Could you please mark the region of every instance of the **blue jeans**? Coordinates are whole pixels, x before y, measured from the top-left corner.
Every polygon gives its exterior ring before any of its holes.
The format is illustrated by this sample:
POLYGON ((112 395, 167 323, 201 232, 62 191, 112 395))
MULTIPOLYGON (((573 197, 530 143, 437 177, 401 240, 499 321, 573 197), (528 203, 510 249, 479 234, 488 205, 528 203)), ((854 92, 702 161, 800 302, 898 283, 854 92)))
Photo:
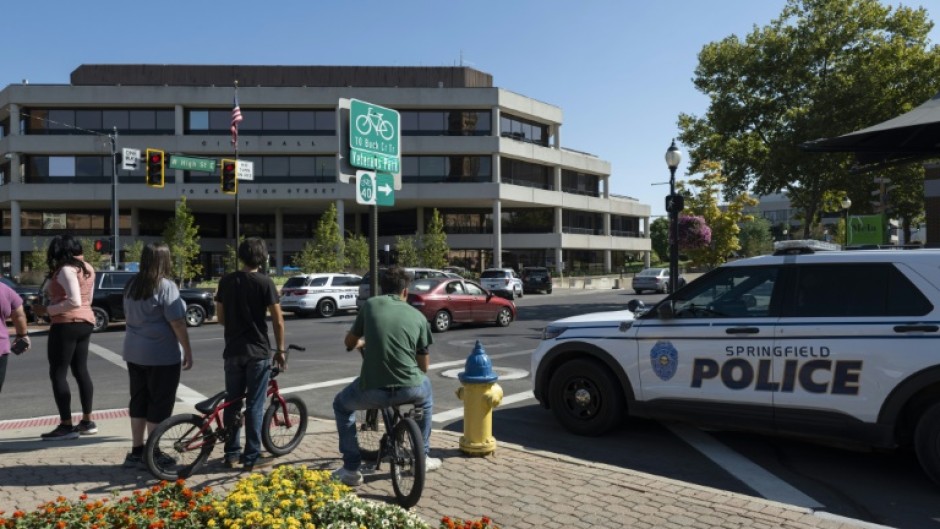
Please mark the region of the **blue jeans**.
POLYGON ((433 403, 433 395, 430 380, 425 376, 420 386, 391 389, 380 389, 360 390, 358 377, 335 396, 333 406, 339 440, 339 449, 342 454, 345 470, 357 470, 362 462, 356 433, 355 410, 377 409, 409 403, 423 411, 422 418, 418 423, 424 438, 425 455, 429 452, 433 403))
MULTIPOLYGON (((224 449, 226 459, 238 458, 244 465, 253 465, 260 455, 261 445, 260 440, 266 394, 270 373, 270 359, 256 359, 237 357, 226 358, 224 366, 226 391, 229 399, 245 394, 245 407, 244 422, 246 433, 245 453, 241 454, 240 430, 236 430, 226 442, 224 449)), ((223 421, 227 428, 241 409, 241 404, 232 404, 224 410, 223 421)))

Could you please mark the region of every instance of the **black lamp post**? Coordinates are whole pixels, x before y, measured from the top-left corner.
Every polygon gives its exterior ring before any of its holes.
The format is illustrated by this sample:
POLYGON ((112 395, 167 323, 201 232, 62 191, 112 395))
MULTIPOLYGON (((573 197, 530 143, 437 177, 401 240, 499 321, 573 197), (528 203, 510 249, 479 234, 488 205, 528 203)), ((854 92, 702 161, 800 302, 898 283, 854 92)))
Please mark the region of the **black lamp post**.
POLYGON ((679 269, 678 262, 679 258, 678 247, 678 214, 684 207, 682 197, 676 195, 675 186, 675 173, 681 161, 681 153, 673 140, 665 155, 665 159, 670 172, 670 194, 666 199, 666 207, 670 222, 669 291, 674 293, 678 285, 679 269))
POLYGON ((849 209, 851 207, 852 203, 851 199, 847 196, 841 200, 841 205, 845 213, 845 224, 844 243, 844 247, 848 246, 850 241, 849 232, 850 228, 849 209))

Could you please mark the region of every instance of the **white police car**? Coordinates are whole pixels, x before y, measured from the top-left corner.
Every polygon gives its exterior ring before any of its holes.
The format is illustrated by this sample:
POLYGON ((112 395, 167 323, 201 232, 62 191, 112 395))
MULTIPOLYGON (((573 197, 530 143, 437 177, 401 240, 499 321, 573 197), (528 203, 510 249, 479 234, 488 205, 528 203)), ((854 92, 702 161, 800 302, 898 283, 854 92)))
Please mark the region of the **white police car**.
POLYGON ((325 318, 335 315, 337 311, 356 309, 356 302, 359 286, 362 279, 359 275, 340 273, 316 273, 314 274, 302 274, 289 278, 282 287, 280 303, 282 310, 300 316, 317 314, 325 318))
POLYGON ((740 429, 862 444, 873 448, 913 447, 927 475, 940 484, 940 250, 889 250, 825 251, 804 241, 788 241, 773 254, 729 263, 688 284, 637 318, 630 310, 574 316, 551 323, 543 330, 543 340, 531 357, 535 395, 566 429, 581 435, 600 435, 617 426, 626 415, 686 421, 717 428, 740 429))

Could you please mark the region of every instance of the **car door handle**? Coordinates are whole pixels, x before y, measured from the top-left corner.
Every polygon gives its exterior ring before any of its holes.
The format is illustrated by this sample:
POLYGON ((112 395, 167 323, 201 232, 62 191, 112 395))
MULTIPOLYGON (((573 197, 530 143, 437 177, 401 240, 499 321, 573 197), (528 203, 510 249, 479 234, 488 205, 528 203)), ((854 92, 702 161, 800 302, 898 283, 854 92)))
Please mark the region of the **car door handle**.
POLYGON ((727 328, 725 332, 728 334, 758 334, 760 330, 756 327, 733 327, 731 328, 727 328))
POLYGON ((899 333, 912 332, 936 332, 940 331, 940 327, 936 325, 899 325, 894 327, 894 331, 899 333))

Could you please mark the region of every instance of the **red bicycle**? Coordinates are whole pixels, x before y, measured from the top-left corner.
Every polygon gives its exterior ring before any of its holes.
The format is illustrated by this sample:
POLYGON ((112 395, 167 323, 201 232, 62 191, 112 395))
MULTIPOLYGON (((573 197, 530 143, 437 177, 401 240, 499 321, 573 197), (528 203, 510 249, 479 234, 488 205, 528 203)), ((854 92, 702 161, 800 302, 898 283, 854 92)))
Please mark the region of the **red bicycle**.
MULTIPOLYGON (((175 415, 161 422, 148 439, 145 450, 145 461, 151 473, 159 479, 170 480, 189 477, 206 462, 216 444, 225 442, 241 428, 244 420, 241 404, 245 395, 229 401, 227 393, 223 391, 195 405, 196 410, 203 414, 185 414, 175 415), (226 427, 223 421, 223 410, 237 402, 240 410, 232 424, 226 427)), ((282 396, 276 378, 280 370, 273 366, 266 395, 270 402, 263 416, 261 439, 264 448, 273 455, 280 456, 291 452, 299 445, 307 429, 308 417, 306 403, 296 395, 282 396)), ((289 344, 288 350, 305 351, 302 347, 289 344)))

